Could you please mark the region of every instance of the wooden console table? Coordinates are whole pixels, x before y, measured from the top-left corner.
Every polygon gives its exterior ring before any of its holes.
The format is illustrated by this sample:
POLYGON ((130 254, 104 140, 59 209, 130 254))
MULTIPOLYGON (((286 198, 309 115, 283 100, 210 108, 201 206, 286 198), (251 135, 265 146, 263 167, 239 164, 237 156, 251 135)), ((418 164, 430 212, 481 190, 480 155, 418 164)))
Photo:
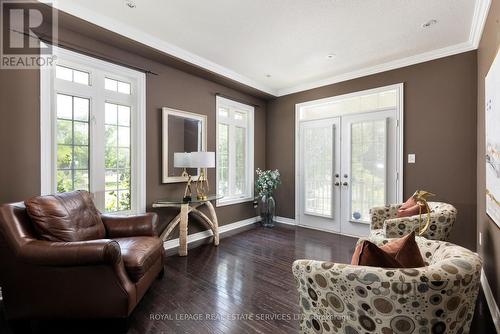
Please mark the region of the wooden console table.
POLYGON ((173 218, 159 237, 165 242, 169 236, 177 225, 179 223, 179 256, 187 256, 187 242, 188 230, 189 214, 192 213, 200 217, 202 222, 213 232, 214 238, 214 245, 218 247, 219 241, 218 221, 215 210, 211 202, 212 201, 222 198, 222 196, 210 195, 207 199, 203 200, 194 198, 189 202, 186 203, 181 200, 161 200, 157 201, 152 204, 152 208, 180 208, 180 213, 174 218, 173 218), (204 205, 208 206, 210 218, 198 209, 204 205))

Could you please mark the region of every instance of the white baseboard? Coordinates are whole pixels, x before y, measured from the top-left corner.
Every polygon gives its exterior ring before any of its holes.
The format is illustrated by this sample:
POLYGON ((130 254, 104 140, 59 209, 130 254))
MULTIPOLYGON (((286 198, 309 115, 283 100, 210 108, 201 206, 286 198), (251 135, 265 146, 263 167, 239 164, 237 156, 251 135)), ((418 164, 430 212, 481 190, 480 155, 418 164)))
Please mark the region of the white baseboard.
POLYGON ((289 225, 297 225, 295 219, 291 218, 277 216, 276 218, 276 222, 289 225))
MULTIPOLYGON (((219 236, 230 231, 250 225, 260 221, 260 217, 254 217, 232 223, 225 225, 219 227, 219 236)), ((210 230, 206 230, 204 231, 188 235, 187 242, 188 244, 194 242, 202 240, 209 237, 213 236, 213 232, 210 230)), ((174 239, 168 240, 164 242, 164 249, 167 250, 175 248, 179 246, 179 239, 178 238, 174 239)))
POLYGON ((284 224, 298 226, 304 228, 312 229, 321 231, 334 234, 351 237, 356 238, 361 238, 360 236, 352 235, 324 229, 312 227, 307 225, 302 225, 298 224, 296 220, 292 218, 277 216, 276 218, 276 222, 284 224))
POLYGON ((319 227, 315 227, 307 225, 296 224, 298 227, 315 230, 332 234, 336 234, 337 235, 350 237, 360 239, 358 238, 363 238, 360 236, 358 236, 350 234, 342 233, 338 231, 336 231, 325 229, 319 227))
POLYGON ((496 329, 497 333, 500 333, 500 313, 499 308, 495 300, 488 281, 485 274, 483 268, 481 271, 481 283, 484 294, 496 329))

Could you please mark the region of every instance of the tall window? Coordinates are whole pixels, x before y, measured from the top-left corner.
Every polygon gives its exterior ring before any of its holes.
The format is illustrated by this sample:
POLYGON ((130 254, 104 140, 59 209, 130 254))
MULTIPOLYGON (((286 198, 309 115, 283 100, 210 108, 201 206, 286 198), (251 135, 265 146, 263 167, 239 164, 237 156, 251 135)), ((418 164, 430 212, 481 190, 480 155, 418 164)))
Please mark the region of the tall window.
POLYGON ((55 66, 42 69, 41 75, 42 193, 46 194, 76 190, 87 190, 93 193, 96 206, 103 212, 136 212, 145 210, 144 148, 144 74, 136 71, 62 49, 56 48, 58 62, 55 66))
POLYGON ((218 194, 225 196, 217 202, 218 206, 238 203, 253 200, 254 153, 253 149, 254 135, 254 107, 240 103, 224 98, 217 96, 217 190, 218 194))

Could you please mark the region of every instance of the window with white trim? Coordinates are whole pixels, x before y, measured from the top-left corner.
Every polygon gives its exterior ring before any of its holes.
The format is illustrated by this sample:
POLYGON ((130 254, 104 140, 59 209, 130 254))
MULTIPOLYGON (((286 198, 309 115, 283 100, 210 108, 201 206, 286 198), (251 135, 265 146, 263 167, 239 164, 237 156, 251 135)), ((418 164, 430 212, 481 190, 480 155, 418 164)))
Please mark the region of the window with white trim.
POLYGON ((218 206, 233 204, 253 200, 254 192, 254 107, 221 97, 217 96, 216 104, 217 120, 216 136, 217 146, 217 168, 216 172, 217 176, 217 194, 225 196, 216 202, 218 206))
POLYGON ((145 212, 145 104, 145 74, 140 72, 56 47, 57 65, 43 68, 41 72, 41 110, 42 194, 46 194, 79 190, 87 190, 93 193, 97 208, 104 212, 145 212))

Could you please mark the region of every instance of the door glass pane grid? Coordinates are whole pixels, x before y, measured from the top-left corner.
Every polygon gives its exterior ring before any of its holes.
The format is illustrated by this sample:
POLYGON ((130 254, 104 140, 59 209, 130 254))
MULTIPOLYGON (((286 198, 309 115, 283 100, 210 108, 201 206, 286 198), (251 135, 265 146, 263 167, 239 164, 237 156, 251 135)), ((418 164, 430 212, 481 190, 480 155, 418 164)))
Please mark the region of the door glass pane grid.
POLYGON ((228 195, 229 181, 229 126, 226 124, 218 124, 218 142, 217 155, 218 181, 217 179, 218 194, 223 195, 228 195))
POLYGON ((57 192, 64 192, 76 190, 89 190, 89 99, 81 98, 69 95, 61 94, 56 94, 56 116, 57 160, 56 176, 57 184, 57 192))
POLYGON ((131 161, 130 134, 131 130, 130 125, 130 107, 106 102, 105 105, 105 138, 106 140, 105 149, 105 212, 126 211, 131 209, 131 199, 130 195, 131 185, 131 161))
POLYGON ((352 123, 351 128, 351 217, 353 221, 369 222, 369 211, 371 207, 384 205, 386 197, 386 142, 387 120, 366 121, 352 123))
POLYGON ((242 195, 246 193, 246 137, 246 129, 241 127, 235 127, 235 164, 235 195, 242 195))
POLYGON ((304 212, 308 214, 333 217, 332 196, 333 154, 333 126, 323 127, 324 128, 314 127, 304 127, 304 201, 304 212))

